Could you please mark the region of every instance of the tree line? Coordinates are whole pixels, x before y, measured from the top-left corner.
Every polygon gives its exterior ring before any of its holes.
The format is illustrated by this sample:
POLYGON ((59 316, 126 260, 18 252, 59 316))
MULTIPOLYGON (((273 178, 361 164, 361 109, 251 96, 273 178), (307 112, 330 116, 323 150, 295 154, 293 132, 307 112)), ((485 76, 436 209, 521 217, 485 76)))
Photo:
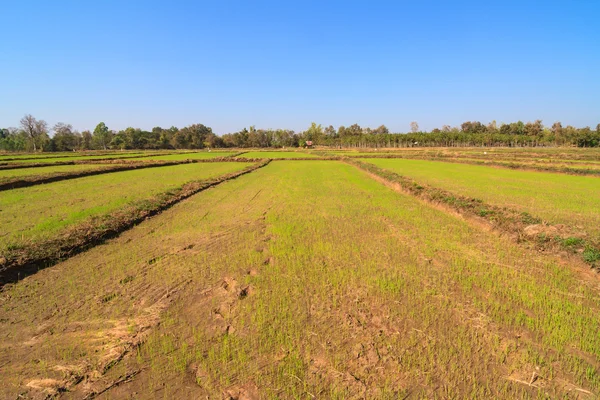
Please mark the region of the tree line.
POLYGON ((306 140, 312 140, 314 144, 337 147, 363 147, 367 148, 390 147, 467 147, 475 146, 498 147, 576 146, 581 147, 600 147, 600 124, 593 130, 589 127, 577 128, 570 125, 564 126, 560 122, 556 122, 550 127, 544 126, 540 119, 533 122, 518 122, 498 124, 494 121, 486 125, 478 121, 466 121, 459 127, 452 127, 448 125, 426 132, 419 129, 418 123, 412 121, 410 133, 390 133, 387 128, 383 125, 376 129, 362 128, 357 124, 347 127, 341 126, 336 130, 331 126, 324 128, 313 123, 309 129, 303 133, 302 138, 306 140))
POLYGON ((118 131, 111 130, 101 121, 93 130, 77 131, 68 123, 57 123, 51 129, 45 120, 39 120, 31 115, 26 115, 21 119, 19 128, 0 128, 0 151, 64 151, 126 149, 191 149, 236 147, 241 148, 266 148, 303 147, 308 143, 315 145, 334 147, 359 147, 368 148, 389 147, 484 146, 488 147, 499 146, 523 147, 548 146, 600 147, 600 123, 593 131, 590 127, 578 128, 556 122, 550 127, 544 126, 541 120, 525 123, 521 121, 499 125, 494 121, 486 125, 478 121, 466 121, 459 127, 444 126, 428 132, 420 130, 417 122, 411 122, 409 133, 391 133, 385 125, 374 128, 364 128, 357 124, 335 128, 331 125, 324 127, 313 122, 309 128, 301 132, 285 129, 257 129, 253 126, 219 136, 209 127, 202 124, 194 124, 182 128, 172 127, 165 129, 158 126, 149 131, 131 127, 118 131))
POLYGON ((50 129, 45 120, 39 120, 31 115, 26 115, 21 119, 19 128, 10 128, 0 129, 0 150, 11 151, 71 151, 90 150, 127 149, 199 149, 207 147, 223 147, 221 138, 213 133, 211 128, 201 124, 194 124, 180 129, 175 127, 164 129, 158 126, 149 131, 130 127, 120 131, 110 130, 103 121, 98 124, 93 131, 87 130, 80 132, 74 129, 71 124, 59 122, 50 129))

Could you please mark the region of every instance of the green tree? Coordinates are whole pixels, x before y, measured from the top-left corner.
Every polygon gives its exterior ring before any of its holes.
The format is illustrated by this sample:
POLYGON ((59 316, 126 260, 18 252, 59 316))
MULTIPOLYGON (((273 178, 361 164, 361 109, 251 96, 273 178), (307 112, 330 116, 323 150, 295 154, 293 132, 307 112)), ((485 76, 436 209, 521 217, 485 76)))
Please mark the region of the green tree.
POLYGON ((55 151, 72 151, 79 147, 81 140, 81 136, 77 132, 73 131, 73 127, 69 124, 59 122, 53 126, 54 135, 52 139, 52 144, 55 151))
POLYGON ((322 144, 323 141, 324 131, 321 125, 320 124, 318 125, 314 122, 312 122, 310 127, 304 132, 303 139, 306 141, 313 141, 314 144, 322 144))
POLYGON ((92 142, 93 138, 92 133, 88 130, 86 130, 81 133, 82 138, 81 139, 81 144, 80 148, 83 150, 90 150, 92 147, 92 142))
POLYGON ((380 126, 371 132, 374 134, 381 135, 385 134, 389 134, 389 130, 388 129, 385 125, 382 125, 380 126))
POLYGON ((113 134, 112 133, 105 124, 104 122, 100 122, 95 128, 93 132, 93 138, 96 146, 105 150, 106 150, 112 139, 113 134))

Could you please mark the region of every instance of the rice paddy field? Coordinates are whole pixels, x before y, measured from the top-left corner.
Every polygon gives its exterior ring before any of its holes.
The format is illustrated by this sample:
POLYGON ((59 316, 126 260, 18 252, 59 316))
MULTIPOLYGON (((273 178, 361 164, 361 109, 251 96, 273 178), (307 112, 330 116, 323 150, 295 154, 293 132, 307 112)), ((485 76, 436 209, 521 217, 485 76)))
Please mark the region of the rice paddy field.
MULTIPOLYGON (((134 158, 142 156, 146 156, 142 153, 118 153, 116 152, 111 154, 89 155, 72 155, 60 157, 61 156, 49 156, 29 157, 23 156, 20 158, 8 159, 4 162, 11 164, 32 163, 52 163, 65 162, 78 161, 111 159, 128 158, 134 158)), ((3 162, 1 157, 0 159, 0 163, 3 162)))
POLYGON ((15 169, 0 169, 0 183, 17 178, 25 178, 35 176, 47 176, 64 173, 84 171, 89 170, 96 169, 103 166, 96 164, 84 164, 80 165, 59 165, 46 167, 15 169))
POLYGON ((190 181, 205 179, 241 169, 248 164, 242 163, 187 164, 157 168, 127 171, 111 174, 106 174, 66 181, 0 192, 0 224, 3 228, 0 234, 0 251, 10 247, 20 247, 27 243, 42 240, 58 234, 72 225, 103 214, 109 214, 133 202, 144 200, 165 191, 176 188, 190 181))
POLYGON ((319 157, 311 152, 306 151, 247 151, 240 155, 240 157, 249 158, 294 158, 319 157))
POLYGON ((210 152, 193 152, 179 153, 164 155, 159 155, 147 157, 148 160, 190 160, 205 159, 221 157, 228 157, 237 153, 233 152, 219 152, 214 151, 210 152))
POLYGON ((585 176, 571 176, 564 174, 537 172, 496 168, 490 173, 490 167, 484 166, 447 163, 443 162, 401 159, 365 159, 370 163, 433 186, 443 188, 453 192, 471 197, 482 199, 487 202, 528 212, 555 223, 572 225, 579 230, 584 230, 600 238, 600 178, 585 176))
MULTIPOLYGON (((23 265, 11 258, 15 247, 49 246, 72 229, 101 229, 88 221, 101 217, 114 219, 126 207, 152 208, 151 198, 171 195, 190 182, 212 182, 100 241, 78 243, 78 250, 50 260, 30 258, 28 272, 16 279, 2 279, 0 299, 0 398, 12 399, 434 399, 492 398, 497 399, 596 399, 600 394, 600 250, 590 247, 580 252, 536 247, 539 237, 512 234, 472 216, 417 196, 398 187, 389 177, 404 176, 421 185, 488 204, 543 220, 546 228, 564 225, 593 245, 600 234, 600 181, 598 177, 417 159, 389 158, 321 159, 318 152, 251 150, 239 156, 249 159, 276 159, 259 163, 224 161, 175 165, 110 173, 0 191, 0 269, 23 265)), ((599 153, 588 150, 546 149, 550 160, 593 160, 599 153)), ((409 153, 423 158, 432 149, 411 149, 409 153)), ((503 161, 518 151, 502 149, 503 161)), ((460 149, 465 156, 480 149, 460 149)), ((40 174, 54 172, 36 167, 40 174)))

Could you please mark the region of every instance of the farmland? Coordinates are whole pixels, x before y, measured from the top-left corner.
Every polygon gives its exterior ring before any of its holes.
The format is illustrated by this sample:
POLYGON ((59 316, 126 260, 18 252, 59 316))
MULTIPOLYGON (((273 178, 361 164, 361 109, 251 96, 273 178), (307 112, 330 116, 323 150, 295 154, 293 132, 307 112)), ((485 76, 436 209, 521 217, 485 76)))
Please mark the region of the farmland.
POLYGON ((312 158, 317 156, 313 154, 308 152, 292 151, 250 151, 242 153, 241 157, 250 158, 305 158, 307 157, 312 158))
POLYGON ((216 152, 192 152, 180 153, 164 155, 160 155, 148 157, 148 159, 153 160, 181 160, 192 159, 190 160, 199 159, 205 159, 221 157, 227 157, 236 154, 235 152, 223 152, 225 151, 216 152))
POLYGON ((56 174, 81 171, 93 169, 99 167, 99 165, 91 164, 86 164, 82 165, 61 165, 35 168, 13 169, 6 169, 4 170, 0 169, 0 183, 15 178, 22 178, 34 176, 47 176, 56 174))
POLYGON ((0 224, 3 228, 0 240, 0 251, 10 247, 22 246, 27 243, 46 239, 75 224, 98 215, 108 214, 130 203, 154 196, 162 192, 182 185, 189 181, 209 178, 242 168, 247 164, 241 163, 220 163, 218 164, 188 164, 152 169, 137 170, 97 176, 33 187, 0 192, 0 224))
POLYGON ((482 199, 488 202, 525 211, 556 223, 572 225, 600 237, 600 196, 590 194, 600 193, 600 179, 593 177, 587 177, 516 170, 496 169, 491 174, 489 167, 417 160, 397 159, 366 159, 366 161, 430 185, 468 196, 482 199))
MULTIPOLYGON (((135 158, 140 156, 144 156, 144 154, 138 153, 111 153, 113 154, 89 155, 73 155, 61 157, 35 157, 31 158, 27 157, 17 158, 10 160, 4 162, 14 164, 17 163, 53 163, 77 161, 96 160, 108 159, 129 158, 135 158)), ((1 158, 0 162, 2 162, 1 158)))
MULTIPOLYGON (((197 153, 197 157, 238 154, 247 159, 276 159, 268 164, 224 161, 176 165, 103 174, 0 192, 0 258, 8 259, 13 248, 52 245, 53 239, 96 218, 114 215, 128 207, 153 206, 143 201, 173 192, 192 181, 216 180, 114 235, 55 261, 0 289, 0 398, 197 398, 503 398, 594 398, 600 394, 600 282, 597 265, 582 258, 582 253, 535 248, 537 238, 527 239, 414 193, 437 188, 448 194, 480 199, 483 204, 508 209, 580 232, 587 243, 598 243, 600 220, 599 177, 405 158, 369 158, 370 151, 241 151, 197 153), (389 179, 395 174, 413 180, 414 192, 404 190, 389 179), (331 154, 361 156, 339 160, 318 159, 331 154), (391 174, 377 174, 364 166, 369 164, 391 174), (244 169, 249 173, 231 176, 244 169)), ((594 162, 598 152, 564 150, 543 151, 552 160, 594 162)), ((391 156, 431 157, 431 149, 385 150, 376 153, 391 156)), ((53 173, 58 166, 0 171, 6 173, 53 173)), ((530 158, 531 152, 507 149, 497 159, 508 162, 516 153, 530 158)), ((447 150, 468 159, 480 149, 447 150)), ((176 154, 162 160, 181 160, 188 155, 176 154)))

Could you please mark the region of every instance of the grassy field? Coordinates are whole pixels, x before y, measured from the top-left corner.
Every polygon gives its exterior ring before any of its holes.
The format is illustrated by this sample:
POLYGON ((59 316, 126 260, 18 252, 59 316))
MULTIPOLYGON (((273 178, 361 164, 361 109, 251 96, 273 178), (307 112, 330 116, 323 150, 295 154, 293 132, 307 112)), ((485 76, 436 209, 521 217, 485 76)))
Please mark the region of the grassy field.
POLYGON ((453 158, 471 158, 476 159, 521 162, 535 161, 544 162, 566 161, 571 162, 596 163, 600 160, 600 153, 597 149, 567 148, 474 148, 415 148, 391 148, 369 149, 326 149, 325 151, 330 154, 353 156, 370 156, 374 155, 381 156, 453 158))
MULTIPOLYGON (((116 153, 97 155, 92 154, 90 155, 79 155, 75 156, 55 157, 41 157, 17 159, 5 162, 12 164, 19 163, 46 163, 63 162, 74 161, 95 160, 127 158, 143 157, 149 153, 116 153)), ((1 158, 0 162, 2 162, 1 158)))
POLYGON ((383 186, 352 166, 333 161, 281 161, 194 196, 110 241, 3 289, 0 358, 1 398, 15 398, 18 393, 50 393, 60 387, 70 388, 60 397, 77 398, 102 391, 98 398, 376 398, 504 398, 589 397, 600 391, 599 362, 600 352, 598 279, 581 266, 529 251, 509 240, 383 186))
POLYGON ((213 164, 190 164, 128 171, 82 178, 45 185, 0 192, 0 224, 3 228, 0 234, 0 252, 12 247, 20 246, 52 237, 72 225, 93 217, 109 213, 129 203, 147 198, 165 191, 179 187, 188 181, 206 179, 244 168, 246 163, 233 162, 213 164))
POLYGON ((148 157, 144 159, 151 160, 173 160, 200 159, 204 159, 231 156, 237 152, 229 152, 221 151, 217 152, 215 151, 209 152, 206 151, 202 152, 195 152, 175 154, 164 155, 160 155, 148 157))
POLYGON ((585 160, 570 160, 546 158, 505 158, 501 156, 497 157, 491 157, 484 156, 480 157, 464 157, 458 158, 458 160, 477 161, 487 162, 488 161, 510 163, 522 163, 542 166, 549 165, 577 168, 589 168, 596 169, 600 168, 600 162, 585 160))
POLYGON ((48 158, 57 157, 80 156, 100 155, 121 154, 139 154, 145 151, 141 150, 88 150, 90 151, 72 152, 36 152, 26 153, 0 152, 0 159, 11 158, 48 158))
POLYGON ((250 151, 242 154, 240 157, 249 158, 304 158, 308 157, 310 158, 319 156, 307 151, 250 151))
POLYGON ((525 211, 554 223, 566 224, 600 237, 600 197, 591 194, 600 192, 600 179, 595 177, 583 177, 549 173, 513 170, 480 166, 416 160, 396 159, 365 159, 370 163, 427 184, 445 189, 460 194, 481 199, 489 203, 525 211))
POLYGON ((43 167, 32 168, 0 170, 0 183, 17 178, 27 178, 33 176, 49 176, 62 173, 82 171, 105 167, 107 166, 96 164, 85 164, 83 165, 62 165, 43 167))
MULTIPOLYGON (((0 289, 0 398, 127 399, 215 398, 238 399, 488 398, 509 399, 565 398, 592 399, 600 395, 600 275, 572 253, 539 252, 507 235, 499 235, 480 222, 402 192, 349 163, 331 160, 280 160, 194 195, 110 239, 0 289)), ((94 217, 118 212, 129 204, 172 190, 187 182, 215 177, 246 168, 247 162, 217 162, 125 171, 0 192, 0 250, 54 238, 94 217)), ((535 172, 431 161, 396 159, 362 159, 420 182, 520 210, 597 235, 600 230, 599 178, 535 172)), ((256 152, 240 157, 306 157, 310 152, 256 152)), ((574 159, 593 153, 570 153, 574 159)))

